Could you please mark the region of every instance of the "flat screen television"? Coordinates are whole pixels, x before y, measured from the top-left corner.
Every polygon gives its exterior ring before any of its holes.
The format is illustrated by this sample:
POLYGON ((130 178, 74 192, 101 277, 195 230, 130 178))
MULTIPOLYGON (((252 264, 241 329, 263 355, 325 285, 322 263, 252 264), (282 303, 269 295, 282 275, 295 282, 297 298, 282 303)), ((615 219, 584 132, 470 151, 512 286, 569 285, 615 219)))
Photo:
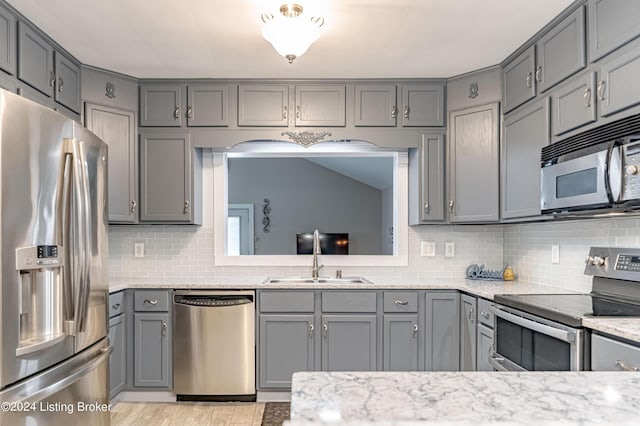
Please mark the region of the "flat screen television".
MULTIPOLYGON (((320 233, 319 235, 321 254, 348 255, 348 245, 349 247, 348 233, 320 233)), ((297 233, 297 254, 312 254, 313 248, 313 233, 297 233)))

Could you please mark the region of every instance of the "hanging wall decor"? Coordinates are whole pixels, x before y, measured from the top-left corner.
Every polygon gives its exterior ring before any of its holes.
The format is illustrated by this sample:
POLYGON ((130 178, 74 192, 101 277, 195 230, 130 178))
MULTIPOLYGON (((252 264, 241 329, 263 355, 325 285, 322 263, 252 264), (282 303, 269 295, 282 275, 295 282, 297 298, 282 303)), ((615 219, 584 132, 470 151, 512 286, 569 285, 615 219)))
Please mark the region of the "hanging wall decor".
POLYGON ((270 231, 269 229, 271 225, 270 224, 270 217, 269 217, 271 210, 270 204, 270 200, 266 198, 262 201, 264 201, 263 210, 263 220, 262 218, 263 230, 266 234, 270 231))

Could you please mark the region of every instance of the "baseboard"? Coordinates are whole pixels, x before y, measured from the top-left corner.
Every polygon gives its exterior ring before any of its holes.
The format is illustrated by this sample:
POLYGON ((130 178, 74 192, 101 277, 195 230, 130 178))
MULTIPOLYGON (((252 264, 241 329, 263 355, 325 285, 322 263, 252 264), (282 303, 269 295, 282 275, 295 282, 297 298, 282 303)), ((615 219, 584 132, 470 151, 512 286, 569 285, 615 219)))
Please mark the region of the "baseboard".
POLYGON ((123 391, 117 395, 114 399, 120 402, 176 402, 176 395, 172 392, 168 392, 138 391, 123 391))
POLYGON ((291 393, 287 391, 257 391, 257 402, 291 402, 291 393))

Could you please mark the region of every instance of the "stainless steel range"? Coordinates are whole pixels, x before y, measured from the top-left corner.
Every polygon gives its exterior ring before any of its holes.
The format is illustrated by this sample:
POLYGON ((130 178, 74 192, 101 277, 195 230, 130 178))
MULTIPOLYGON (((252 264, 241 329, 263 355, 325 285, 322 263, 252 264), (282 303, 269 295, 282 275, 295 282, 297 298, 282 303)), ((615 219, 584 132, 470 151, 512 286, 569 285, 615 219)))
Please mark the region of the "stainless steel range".
POLYGON ((581 326, 584 317, 601 317, 640 316, 640 249, 592 247, 586 261, 585 274, 593 276, 592 292, 588 294, 551 294, 495 295, 492 310, 496 317, 493 354, 488 360, 498 370, 559 371, 575 371, 590 369, 589 332, 581 326))

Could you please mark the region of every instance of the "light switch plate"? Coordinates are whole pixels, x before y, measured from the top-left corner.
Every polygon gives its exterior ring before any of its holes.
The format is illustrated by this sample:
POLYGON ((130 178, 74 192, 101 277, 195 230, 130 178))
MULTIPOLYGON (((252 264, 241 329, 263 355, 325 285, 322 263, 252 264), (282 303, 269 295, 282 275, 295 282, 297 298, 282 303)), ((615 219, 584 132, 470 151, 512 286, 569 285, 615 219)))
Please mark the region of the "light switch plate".
POLYGON ((425 241, 421 242, 421 248, 420 255, 422 256, 426 256, 431 257, 435 256, 435 242, 430 242, 425 241))
POLYGON ((134 257, 137 258, 143 258, 144 256, 144 243, 142 242, 138 242, 134 243, 134 257))
POLYGON ((559 245, 552 245, 551 256, 551 262, 555 264, 559 264, 560 263, 559 256, 559 245))
POLYGON ((453 242, 445 242, 445 257, 454 257, 455 255, 455 243, 453 242))

